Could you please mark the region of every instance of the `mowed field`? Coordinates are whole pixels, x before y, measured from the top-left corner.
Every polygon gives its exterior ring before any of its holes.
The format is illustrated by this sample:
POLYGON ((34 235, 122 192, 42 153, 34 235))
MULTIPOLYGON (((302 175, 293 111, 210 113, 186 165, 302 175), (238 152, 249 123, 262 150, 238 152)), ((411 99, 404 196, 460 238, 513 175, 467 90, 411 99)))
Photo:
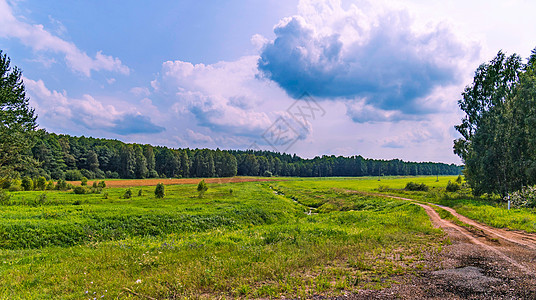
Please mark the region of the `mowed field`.
POLYGON ((398 177, 392 178, 302 178, 281 180, 250 178, 241 178, 209 182, 209 190, 201 198, 196 189, 197 178, 188 184, 184 178, 178 185, 166 185, 166 197, 161 199, 154 198, 154 186, 136 186, 132 180, 107 181, 107 188, 96 194, 75 195, 72 191, 13 192, 9 201, 0 205, 0 299, 105 299, 130 297, 147 299, 237 297, 250 298, 331 296, 352 293, 365 289, 379 289, 392 285, 395 277, 432 268, 428 263, 448 241, 442 231, 433 227, 425 211, 419 206, 407 201, 383 197, 376 193, 407 193, 401 190, 408 181, 423 182, 432 187, 430 193, 416 192, 411 195, 420 200, 444 188, 451 177, 398 177), (124 199, 126 188, 131 186, 132 198, 124 199))
MULTIPOLYGON (((186 178, 182 179, 172 178, 160 178, 156 179, 139 179, 117 180, 106 180, 107 187, 128 187, 151 186, 155 186, 159 183, 163 183, 165 185, 194 184, 198 184, 202 179, 198 178, 186 178)), ((204 179, 206 183, 215 183, 220 184, 227 183, 231 183, 263 181, 274 181, 275 179, 260 178, 240 176, 225 178, 206 178, 204 179)), ((67 181, 76 186, 82 183, 79 181, 67 181)))

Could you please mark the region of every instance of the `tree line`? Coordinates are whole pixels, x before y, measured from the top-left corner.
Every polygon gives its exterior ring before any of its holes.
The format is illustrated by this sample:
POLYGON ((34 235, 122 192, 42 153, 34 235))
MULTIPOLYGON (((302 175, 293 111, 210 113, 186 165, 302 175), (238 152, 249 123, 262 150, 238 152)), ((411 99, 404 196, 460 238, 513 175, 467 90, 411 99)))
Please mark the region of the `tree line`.
POLYGON ((304 159, 298 156, 267 151, 240 150, 182 149, 172 149, 168 147, 136 144, 129 144, 116 140, 85 137, 77 137, 61 134, 50 133, 39 129, 35 143, 31 150, 31 156, 37 163, 18 170, 22 174, 32 177, 42 176, 48 179, 78 180, 82 177, 91 178, 152 178, 163 177, 167 178, 208 177, 231 177, 236 175, 249 176, 288 176, 311 177, 350 176, 407 175, 454 175, 460 173, 461 167, 453 164, 405 162, 397 159, 389 160, 366 159, 360 156, 326 156, 304 159))

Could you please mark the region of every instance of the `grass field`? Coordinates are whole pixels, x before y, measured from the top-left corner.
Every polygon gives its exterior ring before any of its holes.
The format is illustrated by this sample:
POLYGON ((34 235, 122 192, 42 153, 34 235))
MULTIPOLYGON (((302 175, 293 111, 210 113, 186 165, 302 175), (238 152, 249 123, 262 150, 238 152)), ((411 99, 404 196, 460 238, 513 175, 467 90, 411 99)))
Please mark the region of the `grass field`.
MULTIPOLYGON (((158 200, 153 196, 154 187, 135 187, 132 199, 121 199, 126 188, 107 188, 100 194, 75 195, 71 192, 48 191, 45 198, 42 192, 13 192, 9 205, 3 205, 0 214, 0 299, 110 298, 145 295, 157 298, 190 297, 277 297, 281 295, 306 297, 315 294, 333 295, 365 288, 379 288, 390 284, 391 276, 425 268, 422 258, 440 250, 442 233, 432 227, 423 209, 408 202, 336 191, 323 183, 316 189, 317 195, 333 205, 326 205, 316 214, 309 214, 309 208, 286 195, 279 195, 273 189, 274 182, 245 182, 235 183, 209 184, 209 191, 200 199, 194 184, 166 186, 166 198, 158 200)), ((315 179, 284 183, 291 185, 293 197, 305 197, 311 185, 316 186, 315 179)), ((342 178, 331 183, 350 181, 342 178)))
POLYGON ((126 188, 106 188, 99 194, 76 195, 70 191, 12 192, 10 200, 0 206, 0 299, 81 299, 129 297, 184 298, 240 297, 249 298, 291 296, 336 295, 367 288, 381 288, 391 284, 393 276, 415 272, 428 267, 424 259, 441 250, 444 234, 433 227, 423 209, 409 202, 372 195, 379 193, 389 193, 451 206, 468 217, 499 225, 519 226, 513 221, 518 217, 529 219, 524 226, 535 221, 531 210, 506 211, 500 204, 472 199, 463 199, 465 193, 451 194, 443 191, 448 181, 455 181, 454 177, 417 177, 389 178, 297 178, 283 181, 212 183, 203 197, 199 197, 195 184, 167 185, 165 199, 154 198, 154 187, 132 187, 132 199, 123 199, 126 188), (427 184, 432 189, 427 192, 407 192, 402 190, 409 181, 427 184), (354 193, 355 189, 367 193, 354 193))

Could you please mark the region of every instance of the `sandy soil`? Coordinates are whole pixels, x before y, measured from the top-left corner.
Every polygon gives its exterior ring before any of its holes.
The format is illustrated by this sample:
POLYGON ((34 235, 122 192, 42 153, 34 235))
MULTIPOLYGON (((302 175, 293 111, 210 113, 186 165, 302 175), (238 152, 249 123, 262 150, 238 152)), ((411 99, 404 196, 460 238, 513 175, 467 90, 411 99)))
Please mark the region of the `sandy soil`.
MULTIPOLYGON (((193 184, 197 184, 203 179, 204 179, 206 183, 228 183, 247 182, 270 181, 276 181, 277 179, 260 178, 242 177, 226 177, 228 178, 195 178, 173 179, 141 179, 119 180, 105 180, 107 187, 125 187, 148 186, 156 186, 158 183, 162 183, 166 185, 193 184)), ((68 182, 76 186, 82 183, 79 181, 70 181, 68 182)), ((93 181, 102 181, 100 180, 89 180, 88 184, 90 187, 93 181)))
MULTIPOLYGON (((445 247, 437 259, 431 263, 436 265, 435 270, 424 271, 416 275, 408 275, 394 279, 400 283, 380 291, 365 290, 357 294, 339 298, 350 299, 536 299, 536 235, 523 232, 492 228, 474 221, 458 214, 453 209, 444 207, 463 222, 477 228, 477 230, 468 230, 449 221, 442 219, 430 205, 417 204, 424 208, 434 225, 445 230, 452 244, 445 247)), ((409 201, 413 200, 397 197, 392 197, 409 201)))

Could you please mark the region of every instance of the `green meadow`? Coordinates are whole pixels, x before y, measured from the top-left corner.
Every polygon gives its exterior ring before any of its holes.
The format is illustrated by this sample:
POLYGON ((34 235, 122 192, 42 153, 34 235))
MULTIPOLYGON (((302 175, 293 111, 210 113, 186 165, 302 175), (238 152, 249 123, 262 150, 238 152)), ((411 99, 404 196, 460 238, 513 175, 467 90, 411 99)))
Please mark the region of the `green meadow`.
MULTIPOLYGON (((76 195, 72 191, 10 192, 10 198, 0 204, 0 299, 41 299, 182 298, 203 298, 226 297, 231 298, 310 297, 314 295, 339 295, 363 289, 379 289, 393 284, 398 276, 430 268, 425 261, 439 252, 446 241, 444 233, 432 226, 424 210, 411 202, 374 195, 380 192, 451 205, 466 215, 477 214, 483 219, 505 213, 504 222, 511 224, 512 214, 496 203, 479 202, 474 199, 461 199, 465 192, 454 194, 444 192, 445 183, 457 177, 419 177, 369 178, 297 178, 280 181, 210 184, 207 192, 200 198, 195 185, 165 186, 166 195, 162 200, 154 197, 154 187, 133 187, 131 199, 124 199, 126 188, 106 188, 99 194, 76 195), (424 183, 432 188, 427 192, 407 192, 403 190, 408 181, 424 183)), ((526 210, 519 213, 530 219, 534 214, 526 210)))

